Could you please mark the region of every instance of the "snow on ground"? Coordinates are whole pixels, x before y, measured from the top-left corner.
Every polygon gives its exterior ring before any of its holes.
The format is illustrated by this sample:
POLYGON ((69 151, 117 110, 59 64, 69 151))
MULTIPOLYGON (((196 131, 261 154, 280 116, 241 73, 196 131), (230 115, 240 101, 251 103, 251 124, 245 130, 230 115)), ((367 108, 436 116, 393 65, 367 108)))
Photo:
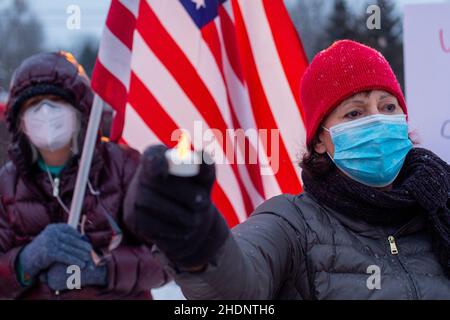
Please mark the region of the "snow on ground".
POLYGON ((152 295, 154 300, 186 300, 186 299, 183 295, 180 288, 176 283, 172 281, 166 285, 160 288, 151 290, 152 295))

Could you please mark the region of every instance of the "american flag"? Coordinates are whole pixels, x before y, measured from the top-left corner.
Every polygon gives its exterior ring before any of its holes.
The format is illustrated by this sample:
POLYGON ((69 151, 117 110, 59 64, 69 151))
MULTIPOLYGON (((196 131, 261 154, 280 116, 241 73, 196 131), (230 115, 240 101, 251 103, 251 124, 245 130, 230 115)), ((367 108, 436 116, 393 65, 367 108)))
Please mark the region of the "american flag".
MULTIPOLYGON (((264 200, 281 193, 298 193, 302 189, 297 161, 305 140, 305 133, 299 95, 300 79, 308 63, 301 43, 282 0, 112 0, 91 84, 97 94, 116 111, 111 140, 123 142, 141 151, 152 144, 161 143, 172 146, 177 143, 170 138, 177 128, 182 128, 193 134, 195 123, 202 122, 203 130, 215 129, 213 139, 219 153, 228 161, 217 166, 217 181, 213 190, 213 201, 231 226, 241 222, 264 200), (231 138, 227 129, 241 129, 246 132, 261 129, 279 129, 279 139, 274 142, 261 141, 261 137, 250 134, 245 135, 244 140, 231 138), (219 135, 230 140, 236 153, 229 159, 225 144, 219 135), (279 161, 274 164, 271 153, 271 143, 277 144, 279 161), (261 165, 270 162, 269 173, 261 174, 261 165), (249 155, 256 155, 257 163, 246 161, 249 155)), ((195 149, 202 149, 202 142, 194 138, 192 142, 195 149)))

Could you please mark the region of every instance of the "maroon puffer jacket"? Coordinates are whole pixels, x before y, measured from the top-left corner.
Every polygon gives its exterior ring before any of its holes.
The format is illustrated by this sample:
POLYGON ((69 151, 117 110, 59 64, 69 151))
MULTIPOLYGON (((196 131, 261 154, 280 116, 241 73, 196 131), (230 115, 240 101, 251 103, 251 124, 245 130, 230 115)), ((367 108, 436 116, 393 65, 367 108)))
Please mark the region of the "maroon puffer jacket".
MULTIPOLYGON (((89 179, 93 190, 87 189, 82 214, 85 218, 85 232, 95 248, 107 252, 113 234, 113 230, 107 216, 111 216, 122 230, 124 235, 120 246, 106 255, 109 282, 107 288, 87 287, 80 290, 66 291, 57 296, 45 284, 38 281, 29 288, 22 287, 18 281, 15 270, 15 261, 21 249, 31 241, 50 223, 67 222, 68 216, 52 194, 52 187, 47 173, 41 172, 31 160, 31 152, 28 141, 18 128, 17 122, 18 108, 26 98, 49 90, 69 100, 83 115, 83 127, 80 136, 80 144, 84 136, 93 95, 88 80, 74 60, 62 53, 47 53, 34 56, 26 60, 17 70, 11 87, 7 113, 7 119, 13 141, 10 147, 10 160, 0 171, 0 299, 117 299, 121 298, 140 299, 151 299, 150 288, 163 285, 167 280, 166 274, 155 259, 151 256, 149 248, 141 244, 128 233, 122 222, 124 196, 139 161, 139 152, 111 143, 98 142, 94 156, 89 179)), ((79 157, 74 156, 60 174, 60 195, 65 204, 70 204, 77 175, 77 165, 79 157)))

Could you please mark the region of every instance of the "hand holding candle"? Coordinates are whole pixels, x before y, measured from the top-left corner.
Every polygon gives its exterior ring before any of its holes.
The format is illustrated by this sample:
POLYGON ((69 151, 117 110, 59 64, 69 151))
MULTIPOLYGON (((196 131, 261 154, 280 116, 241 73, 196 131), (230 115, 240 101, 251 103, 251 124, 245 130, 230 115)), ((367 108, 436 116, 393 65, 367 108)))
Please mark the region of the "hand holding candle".
POLYGON ((170 149, 162 145, 152 146, 145 150, 141 158, 141 165, 131 184, 127 194, 124 217, 128 228, 143 242, 150 246, 156 245, 174 265, 186 270, 197 270, 205 266, 216 253, 228 237, 229 231, 227 224, 212 202, 211 195, 215 179, 215 164, 207 153, 191 152, 188 136, 181 136, 176 148, 170 149))
POLYGON ((175 176, 184 177, 190 177, 195 176, 199 173, 201 158, 199 154, 190 150, 191 144, 188 135, 185 133, 181 133, 179 141, 176 147, 168 150, 165 154, 168 164, 169 169, 169 173, 175 176))

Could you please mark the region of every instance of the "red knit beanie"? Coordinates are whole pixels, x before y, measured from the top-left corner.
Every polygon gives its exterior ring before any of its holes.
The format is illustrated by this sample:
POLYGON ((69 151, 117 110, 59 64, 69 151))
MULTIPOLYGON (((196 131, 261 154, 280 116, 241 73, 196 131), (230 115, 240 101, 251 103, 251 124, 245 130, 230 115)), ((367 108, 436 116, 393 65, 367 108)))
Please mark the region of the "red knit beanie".
POLYGON ((336 42, 328 48, 317 54, 303 75, 301 86, 301 99, 305 117, 305 123, 307 134, 307 143, 311 142, 320 124, 331 111, 343 101, 357 93, 370 90, 383 90, 389 92, 397 98, 401 108, 407 115, 407 107, 400 86, 392 69, 381 53, 369 47, 350 40, 342 40, 336 42))

